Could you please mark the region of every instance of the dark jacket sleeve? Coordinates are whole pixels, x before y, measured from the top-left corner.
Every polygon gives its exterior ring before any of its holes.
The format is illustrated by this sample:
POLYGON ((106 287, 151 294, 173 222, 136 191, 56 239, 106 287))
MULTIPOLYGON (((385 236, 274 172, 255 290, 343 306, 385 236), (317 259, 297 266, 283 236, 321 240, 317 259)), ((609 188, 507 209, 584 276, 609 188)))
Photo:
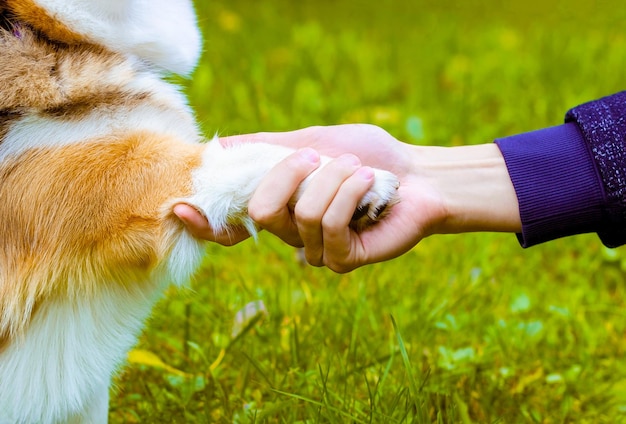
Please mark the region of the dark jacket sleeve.
POLYGON ((565 124, 558 126, 495 140, 503 155, 518 198, 522 223, 522 233, 517 235, 523 247, 527 247, 564 236, 592 232, 598 233, 602 242, 611 248, 626 243, 626 203, 624 198, 626 187, 626 91, 579 106, 567 112, 565 124))
POLYGON ((566 122, 574 122, 582 132, 585 140, 590 149, 603 184, 605 196, 605 212, 604 221, 598 231, 601 240, 609 247, 615 247, 626 243, 626 96, 626 92, 621 92, 592 102, 586 103, 570 110, 566 116, 566 122))

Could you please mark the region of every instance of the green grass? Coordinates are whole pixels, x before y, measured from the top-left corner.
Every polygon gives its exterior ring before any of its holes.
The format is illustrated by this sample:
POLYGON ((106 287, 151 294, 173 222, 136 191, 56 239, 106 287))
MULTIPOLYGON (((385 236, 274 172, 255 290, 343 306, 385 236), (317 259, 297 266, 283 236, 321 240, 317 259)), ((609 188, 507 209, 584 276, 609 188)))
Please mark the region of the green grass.
MULTIPOLYGON (((167 365, 132 363, 120 376, 111 403, 110 422, 227 423, 626 423, 626 291, 625 287, 626 249, 606 250, 594 235, 579 236, 523 250, 511 234, 478 234, 432 237, 401 258, 341 275, 300 264, 294 250, 263 233, 257 245, 252 240, 232 248, 210 245, 205 265, 187 290, 173 290, 159 304, 137 348, 157 355, 167 365), (269 316, 251 324, 234 341, 230 334, 236 312, 252 301, 263 300, 269 316)), ((498 137, 558 124, 569 107, 624 89, 626 9, 620 1, 486 2, 424 1, 332 2, 324 0, 253 2, 240 0, 197 2, 206 42, 205 57, 191 81, 182 81, 207 135, 294 129, 309 125, 361 122, 379 124, 400 139, 411 143, 453 145, 489 142, 498 137)))

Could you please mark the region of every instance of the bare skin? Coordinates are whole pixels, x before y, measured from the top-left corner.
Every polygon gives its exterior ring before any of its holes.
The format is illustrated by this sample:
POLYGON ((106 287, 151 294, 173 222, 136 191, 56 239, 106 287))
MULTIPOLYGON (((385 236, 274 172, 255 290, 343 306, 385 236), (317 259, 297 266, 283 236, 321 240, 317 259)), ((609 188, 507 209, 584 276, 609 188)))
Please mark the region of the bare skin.
MULTIPOLYGON (((415 146, 400 142, 380 128, 370 125, 353 124, 328 127, 313 127, 285 133, 262 133, 225 138, 221 143, 263 142, 288 146, 299 150, 281 162, 265 177, 249 203, 249 215, 264 229, 274 234, 290 245, 304 247, 306 260, 313 266, 326 266, 336 272, 343 273, 364 265, 392 259, 406 252, 428 235, 480 231, 519 232, 521 228, 517 198, 500 151, 494 144, 446 148, 429 146, 415 146), (401 200, 384 220, 361 233, 353 232, 348 225, 359 200, 374 182, 371 166, 394 172, 400 179, 399 193, 401 200), (316 175, 291 211, 286 204, 302 180, 319 166, 319 154, 335 158, 316 175)), ((249 236, 243 231, 227 234, 215 234, 206 220, 192 208, 182 204, 176 206, 174 211, 195 236, 231 246, 249 236)))

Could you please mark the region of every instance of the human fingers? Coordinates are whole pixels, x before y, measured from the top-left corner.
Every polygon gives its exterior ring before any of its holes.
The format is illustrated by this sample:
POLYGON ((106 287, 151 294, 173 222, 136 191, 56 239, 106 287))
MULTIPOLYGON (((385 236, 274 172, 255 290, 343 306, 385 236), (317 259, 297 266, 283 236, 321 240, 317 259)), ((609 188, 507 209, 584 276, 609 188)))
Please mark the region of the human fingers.
POLYGON ((302 242, 288 206, 290 200, 304 179, 320 165, 320 156, 316 151, 310 148, 303 148, 282 161, 271 170, 260 183, 248 205, 248 212, 251 218, 263 228, 279 237, 288 244, 298 247, 302 247, 302 242))
POLYGON ((330 162, 313 177, 297 202, 294 210, 294 214, 299 234, 303 242, 305 258, 311 265, 318 266, 324 265, 323 258, 324 245, 323 247, 322 219, 328 207, 335 197, 339 189, 346 179, 352 175, 360 166, 360 161, 355 155, 346 154, 330 162))
POLYGON ((334 236, 332 232, 326 231, 324 237, 325 246, 324 259, 329 268, 340 273, 348 272, 362 266, 378 262, 388 261, 405 253, 419 243, 427 234, 427 230, 438 213, 436 208, 437 201, 429 191, 428 187, 416 185, 413 179, 405 179, 398 190, 399 202, 395 204, 384 218, 361 232, 352 236, 349 243, 333 237, 341 237, 341 232, 334 236))
POLYGON ((322 219, 323 257, 324 265, 335 272, 342 273, 348 272, 361 265, 362 258, 364 254, 360 241, 360 235, 353 230, 350 225, 354 212, 363 197, 371 187, 374 182, 374 170, 368 167, 364 167, 359 169, 342 184, 333 200, 327 209, 322 219))
POLYGON ((221 232, 214 232, 207 220, 199 211, 187 204, 182 203, 174 206, 173 211, 176 216, 180 219, 194 237, 210 241, 216 242, 225 246, 231 246, 244 240, 250 236, 248 232, 243 228, 234 228, 221 232))

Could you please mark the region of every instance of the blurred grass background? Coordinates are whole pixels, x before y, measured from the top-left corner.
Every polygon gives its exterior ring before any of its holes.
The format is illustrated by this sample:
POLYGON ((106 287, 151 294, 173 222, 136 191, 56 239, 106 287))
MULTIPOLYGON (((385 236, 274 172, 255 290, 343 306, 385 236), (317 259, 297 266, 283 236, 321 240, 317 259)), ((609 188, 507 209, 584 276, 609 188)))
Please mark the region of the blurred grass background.
MULTIPOLYGON (((626 250, 606 250, 594 235, 583 235, 523 250, 511 234, 477 234, 431 237, 401 258, 341 275, 300 264, 294 251, 266 233, 256 245, 252 240, 232 248, 210 245, 205 265, 187 290, 172 290, 157 308, 128 367, 121 373, 111 404, 110 422, 229 423, 611 423, 626 422, 625 293, 626 250), (260 299, 269 313, 231 337, 237 310, 260 299)), ((624 89, 626 9, 621 1, 537 1, 337 1, 321 0, 252 2, 235 0, 196 2, 206 42, 203 59, 192 79, 183 82, 206 135, 286 130, 312 125, 361 122, 378 124, 403 141, 423 144, 456 145, 490 142, 495 138, 559 124, 570 107, 624 89)))

